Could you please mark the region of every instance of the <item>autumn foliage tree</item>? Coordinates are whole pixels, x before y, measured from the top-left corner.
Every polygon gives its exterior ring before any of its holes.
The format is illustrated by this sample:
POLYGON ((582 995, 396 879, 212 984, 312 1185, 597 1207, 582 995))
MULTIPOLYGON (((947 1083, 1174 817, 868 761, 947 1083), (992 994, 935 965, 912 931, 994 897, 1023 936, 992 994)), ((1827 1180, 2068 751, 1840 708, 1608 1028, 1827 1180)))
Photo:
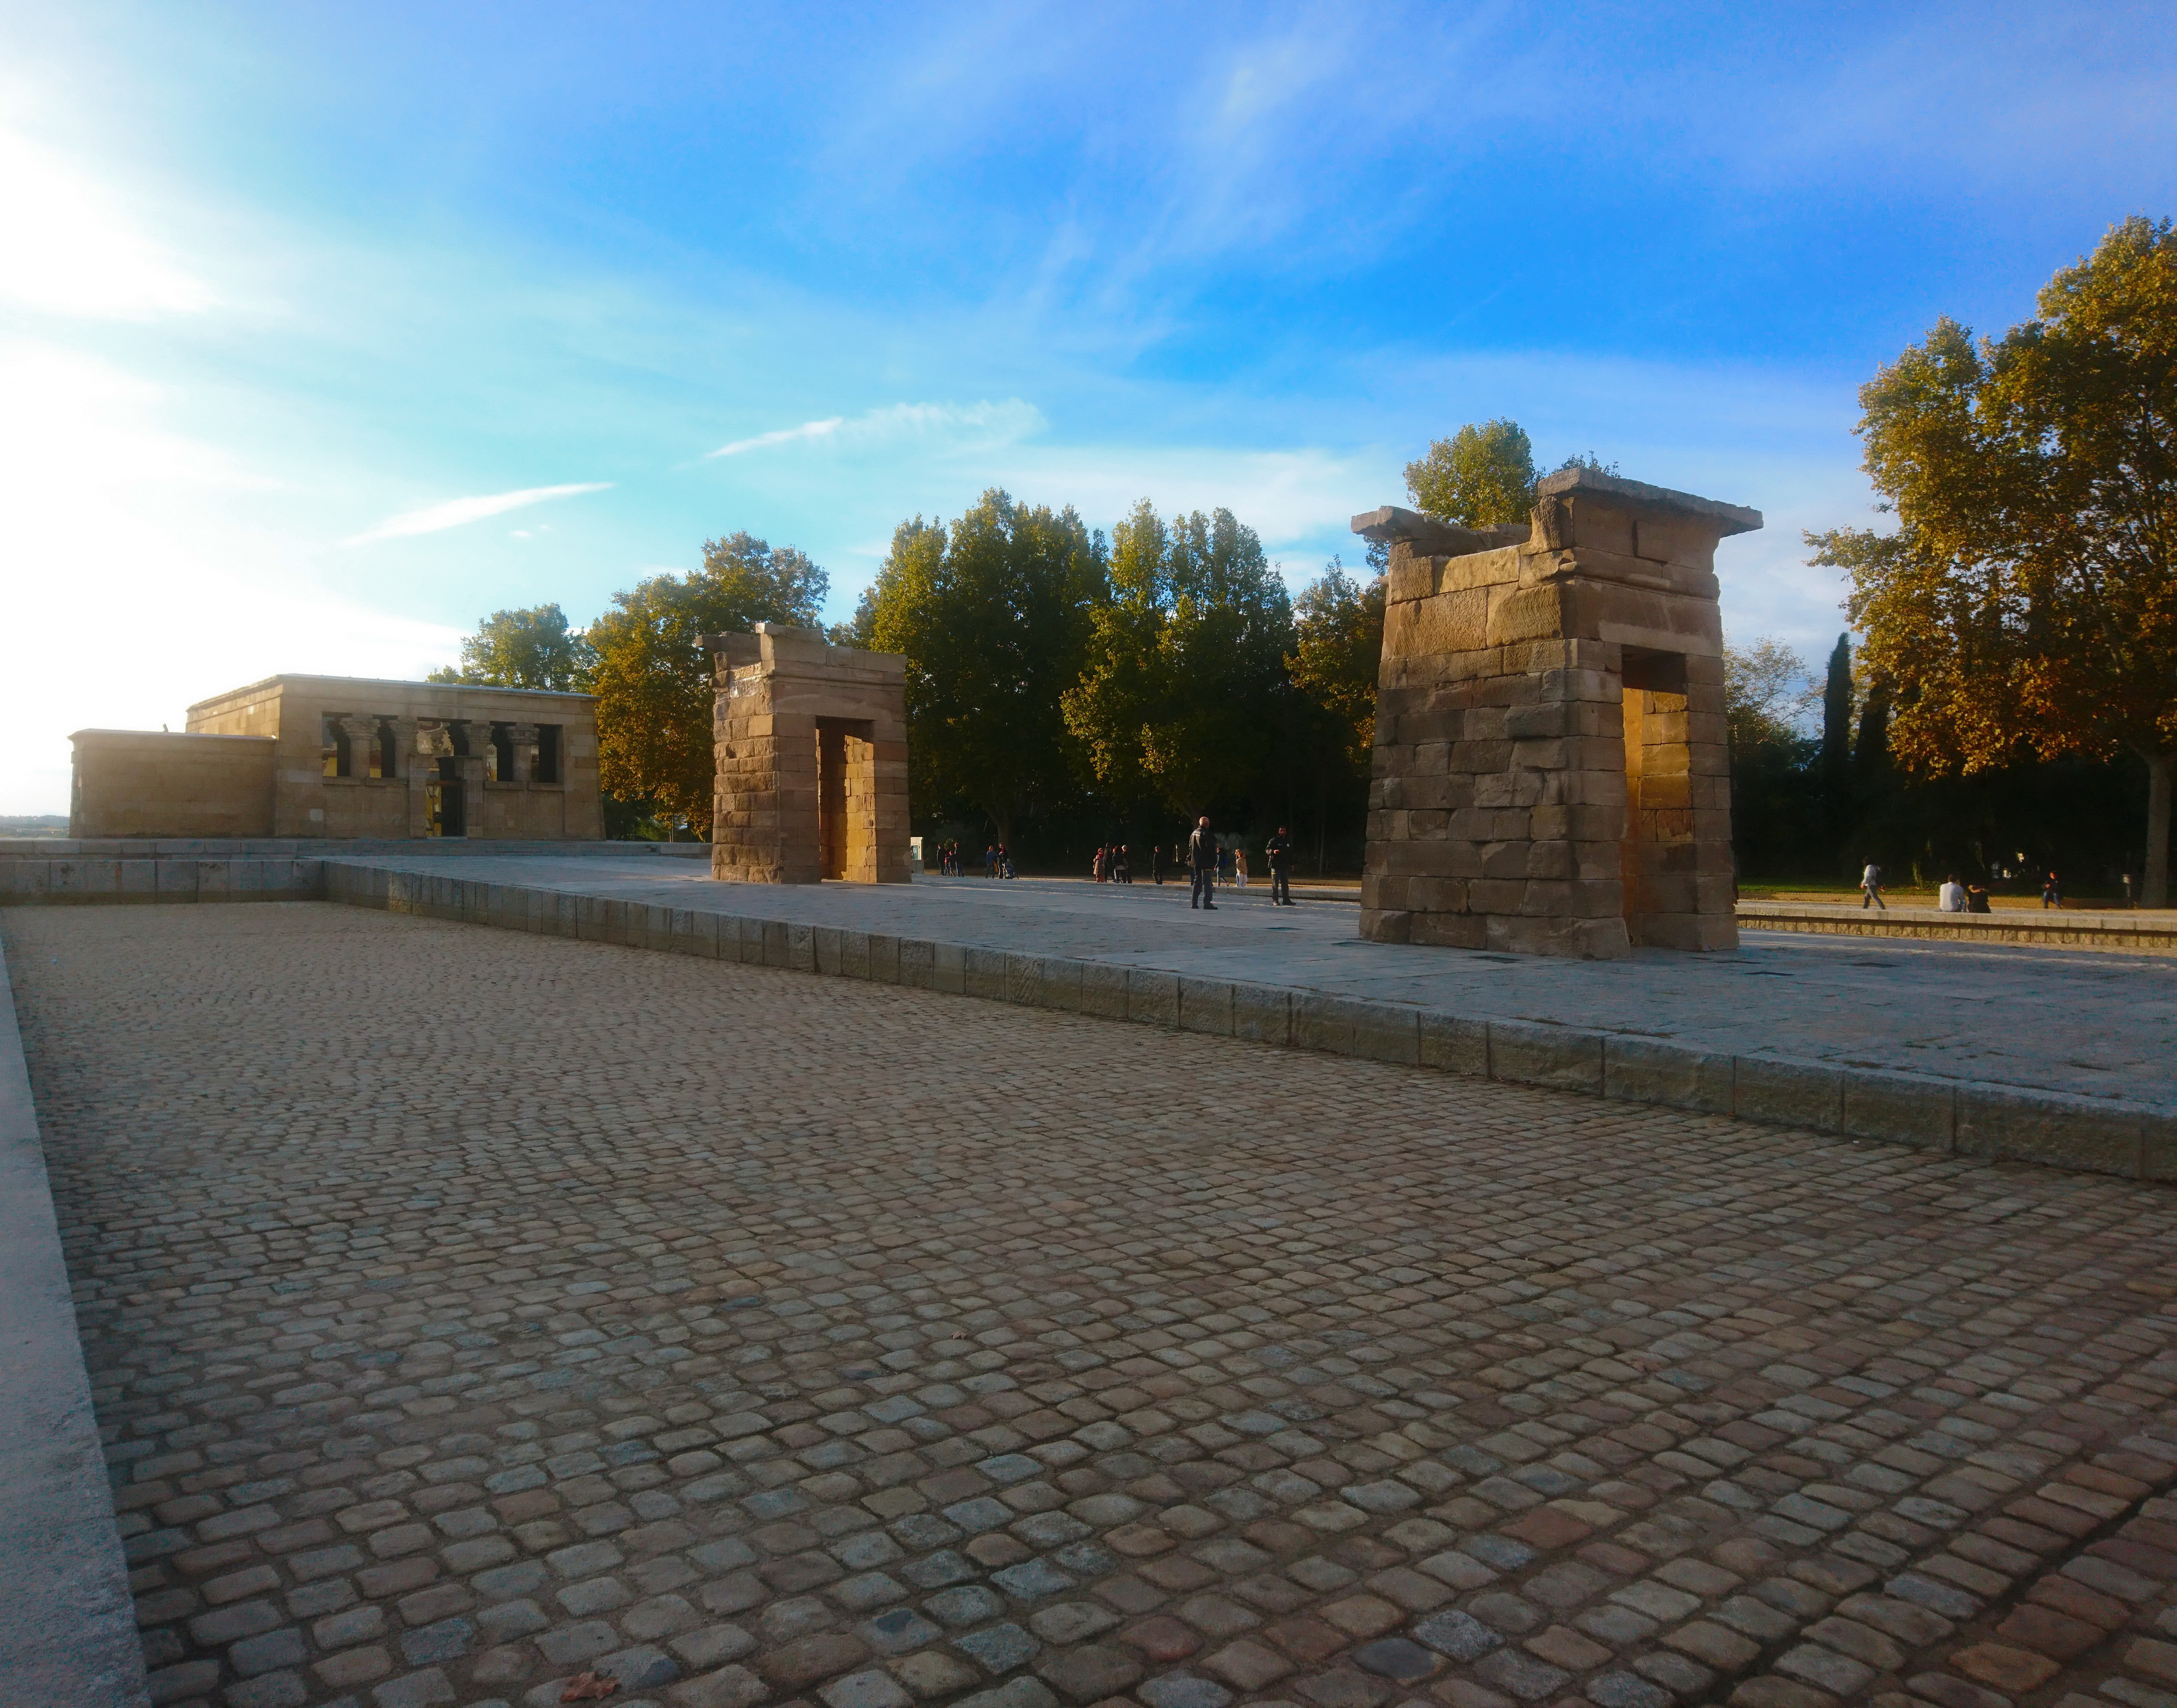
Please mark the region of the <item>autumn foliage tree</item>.
POLYGON ((1864 465, 1897 525, 1891 534, 1850 529, 1808 536, 1818 562, 1850 573, 1852 617, 1866 635, 1863 660, 1890 686, 1890 748, 1905 764, 1926 772, 1997 768, 2023 748, 2044 759, 2133 753, 2149 775, 2143 901, 2167 905, 2171 773, 2177 751, 2177 264, 2171 223, 2135 218, 2112 230, 2092 256, 2059 273, 2038 296, 2039 317, 1983 342, 1947 318, 1862 389, 1864 465))
POLYGON ((702 568, 686 574, 655 576, 619 595, 586 633, 594 659, 589 683, 597 699, 600 782, 608 795, 646 802, 667 823, 684 822, 707 837, 711 825, 714 769, 712 739, 713 677, 710 655, 697 643, 701 634, 746 630, 759 620, 815 627, 829 585, 826 572, 794 547, 777 548, 744 531, 704 544, 702 568))

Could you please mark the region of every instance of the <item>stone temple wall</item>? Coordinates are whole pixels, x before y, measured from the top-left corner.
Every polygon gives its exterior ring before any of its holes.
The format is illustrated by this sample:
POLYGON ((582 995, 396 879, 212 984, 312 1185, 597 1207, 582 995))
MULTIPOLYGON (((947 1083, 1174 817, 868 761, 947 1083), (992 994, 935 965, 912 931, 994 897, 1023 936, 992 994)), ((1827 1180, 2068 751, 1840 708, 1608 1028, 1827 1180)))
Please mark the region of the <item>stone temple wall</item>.
POLYGON ((1543 481, 1531 523, 1475 530, 1394 508, 1355 518, 1355 530, 1391 548, 1361 933, 1368 938, 1601 958, 1624 955, 1635 944, 1691 950, 1735 947, 1720 617, 1713 552, 1720 538, 1761 526, 1760 513, 1578 468, 1543 481))
POLYGON ((882 883, 911 882, 903 657, 827 645, 819 631, 760 623, 750 634, 704 637, 715 658, 713 876, 729 881, 794 884, 834 880, 882 883))

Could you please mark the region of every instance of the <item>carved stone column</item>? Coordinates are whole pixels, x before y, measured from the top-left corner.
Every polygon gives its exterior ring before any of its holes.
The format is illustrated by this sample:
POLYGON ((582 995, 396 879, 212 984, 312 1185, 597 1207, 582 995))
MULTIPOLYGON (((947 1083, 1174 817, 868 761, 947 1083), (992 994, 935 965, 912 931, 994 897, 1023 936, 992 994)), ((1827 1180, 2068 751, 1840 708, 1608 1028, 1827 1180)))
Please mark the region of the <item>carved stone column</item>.
POLYGON ((516 723, 507 726, 507 733, 512 746, 514 777, 516 782, 526 785, 534 780, 538 740, 537 726, 532 723, 516 723))
POLYGON ((368 780, 377 746, 378 726, 376 720, 367 716, 348 715, 340 719, 341 726, 348 739, 350 761, 349 775, 356 781, 368 780))

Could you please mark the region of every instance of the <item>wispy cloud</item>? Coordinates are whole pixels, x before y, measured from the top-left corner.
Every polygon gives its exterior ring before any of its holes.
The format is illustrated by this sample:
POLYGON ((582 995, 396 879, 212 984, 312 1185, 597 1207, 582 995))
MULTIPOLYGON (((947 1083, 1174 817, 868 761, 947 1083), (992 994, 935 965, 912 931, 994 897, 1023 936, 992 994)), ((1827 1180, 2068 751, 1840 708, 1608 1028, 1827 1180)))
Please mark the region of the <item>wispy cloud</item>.
POLYGON ((831 438, 845 424, 843 417, 836 416, 807 422, 792 428, 776 430, 728 443, 705 454, 707 460, 732 456, 768 447, 797 441, 831 438))
POLYGON ((706 460, 741 454, 753 450, 800 441, 889 443, 908 438, 943 441, 979 448, 1015 443, 1042 430, 1047 423, 1040 411, 1017 397, 996 402, 986 400, 967 405, 928 403, 904 403, 874 409, 852 420, 837 416, 734 441, 706 454, 706 460))
POLYGON ((496 494, 465 497, 393 516, 341 542, 345 547, 354 547, 387 539, 412 536, 439 532, 540 503, 609 489, 610 482, 568 484, 520 490, 496 494))

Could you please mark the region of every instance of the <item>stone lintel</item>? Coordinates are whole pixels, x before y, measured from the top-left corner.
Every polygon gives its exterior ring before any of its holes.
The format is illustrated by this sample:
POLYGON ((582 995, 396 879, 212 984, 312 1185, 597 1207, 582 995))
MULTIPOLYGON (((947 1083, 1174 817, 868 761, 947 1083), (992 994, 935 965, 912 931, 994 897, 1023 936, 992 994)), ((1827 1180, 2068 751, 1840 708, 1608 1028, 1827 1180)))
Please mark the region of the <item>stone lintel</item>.
POLYGON ((1575 466, 1544 477, 1536 487, 1538 506, 1552 498, 1590 497, 1612 508, 1661 517, 1674 516, 1695 519, 1711 525, 1719 538, 1760 530, 1765 525, 1760 511, 1575 466))
POLYGON ((1395 506, 1384 506, 1351 518, 1351 531, 1375 542, 1388 545, 1405 543, 1411 551, 1431 556, 1463 556, 1525 542, 1530 532, 1526 524, 1492 525, 1480 529, 1470 528, 1428 514, 1395 506))

